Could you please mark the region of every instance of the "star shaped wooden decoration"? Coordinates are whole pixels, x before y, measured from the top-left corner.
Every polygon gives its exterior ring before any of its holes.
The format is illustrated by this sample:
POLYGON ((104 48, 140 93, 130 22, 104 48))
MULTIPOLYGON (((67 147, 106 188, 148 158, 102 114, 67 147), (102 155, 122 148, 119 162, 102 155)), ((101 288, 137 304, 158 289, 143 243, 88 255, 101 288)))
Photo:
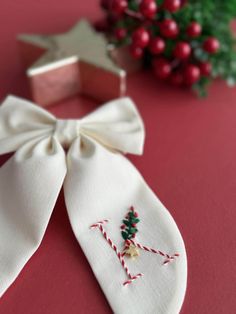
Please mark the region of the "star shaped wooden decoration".
POLYGON ((23 34, 18 37, 23 57, 27 67, 27 75, 30 81, 33 100, 43 106, 51 104, 79 93, 87 95, 101 101, 105 101, 125 95, 126 75, 125 71, 118 67, 111 58, 108 51, 108 44, 106 38, 101 34, 96 32, 87 20, 82 20, 66 33, 54 35, 31 35, 23 34))
POLYGON ((138 248, 134 245, 130 244, 128 248, 124 250, 125 255, 129 255, 132 259, 134 259, 140 255, 139 252, 138 248))

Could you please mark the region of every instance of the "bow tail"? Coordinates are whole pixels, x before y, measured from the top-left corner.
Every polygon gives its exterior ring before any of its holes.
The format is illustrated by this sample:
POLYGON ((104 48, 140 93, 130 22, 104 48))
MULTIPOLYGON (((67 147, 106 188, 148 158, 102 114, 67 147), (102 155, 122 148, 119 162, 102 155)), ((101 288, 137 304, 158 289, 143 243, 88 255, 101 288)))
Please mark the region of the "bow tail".
POLYGON ((118 153, 112 153, 90 138, 83 137, 75 142, 68 153, 68 173, 65 180, 64 187, 65 199, 70 220, 74 233, 84 252, 114 312, 119 314, 152 313, 178 313, 182 304, 185 292, 187 275, 186 268, 186 257, 184 245, 181 235, 172 217, 159 200, 150 189, 138 171, 125 157, 118 153), (121 253, 124 247, 124 241, 122 237, 120 227, 131 205, 139 214, 140 221, 138 225, 137 241, 145 245, 160 249, 170 254, 178 252, 181 256, 176 263, 170 263, 167 270, 163 265, 163 258, 154 254, 142 252, 136 260, 132 261, 126 257, 122 260, 121 253), (155 293, 162 291, 164 286, 165 294, 155 293))
POLYGON ((41 242, 47 226, 54 206, 65 176, 66 170, 64 150, 55 142, 48 152, 52 140, 47 139, 25 145, 0 168, 0 297, 16 278, 26 263, 37 249, 41 242))

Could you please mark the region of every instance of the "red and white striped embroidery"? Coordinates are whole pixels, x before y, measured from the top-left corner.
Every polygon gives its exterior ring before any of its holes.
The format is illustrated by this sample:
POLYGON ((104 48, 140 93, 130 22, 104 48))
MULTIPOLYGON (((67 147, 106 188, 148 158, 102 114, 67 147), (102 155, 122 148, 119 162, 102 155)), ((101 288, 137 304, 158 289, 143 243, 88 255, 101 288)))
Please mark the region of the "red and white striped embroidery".
POLYGON ((130 244, 134 245, 134 246, 146 251, 156 254, 158 254, 166 258, 163 264, 167 264, 172 261, 177 257, 179 257, 179 254, 177 253, 173 254, 175 255, 170 255, 159 250, 154 249, 146 246, 141 245, 143 244, 138 243, 135 241, 131 239, 132 240, 126 240, 125 243, 125 248, 122 254, 124 256, 126 254, 125 251, 130 245, 130 244))
POLYGON ((97 222, 98 223, 92 225, 91 228, 98 228, 101 232, 104 237, 111 247, 115 252, 119 260, 129 279, 123 283, 123 285, 127 285, 131 283, 135 280, 144 275, 140 273, 136 275, 132 275, 129 270, 125 262, 121 252, 120 253, 117 247, 113 242, 108 236, 103 226, 103 224, 108 222, 108 220, 104 220, 97 222))
POLYGON ((177 253, 171 255, 164 253, 160 250, 151 248, 152 247, 145 246, 135 240, 136 234, 138 231, 137 227, 137 223, 140 221, 138 217, 138 213, 135 211, 133 206, 131 206, 128 213, 123 221, 121 228, 121 233, 124 240, 124 248, 122 252, 119 251, 117 247, 111 239, 107 234, 106 230, 104 228, 104 224, 109 221, 105 219, 96 223, 90 226, 93 228, 98 228, 107 242, 115 252, 120 262, 128 277, 128 279, 122 285, 126 285, 130 284, 137 279, 143 276, 142 272, 136 275, 132 275, 128 268, 123 257, 127 255, 131 257, 135 257, 139 256, 138 248, 139 249, 159 255, 165 258, 163 264, 165 265, 176 259, 180 255, 177 253))
POLYGON ((172 261, 177 257, 179 256, 179 254, 177 253, 173 254, 175 255, 170 255, 166 253, 164 253, 160 250, 158 249, 154 249, 147 246, 145 246, 135 240, 137 232, 138 232, 137 225, 140 221, 138 213, 135 210, 133 206, 131 206, 121 226, 121 233, 124 240, 124 249, 122 253, 123 256, 128 255, 132 256, 134 255, 138 256, 137 248, 156 254, 157 254, 165 258, 165 260, 163 264, 167 264, 172 261), (136 252, 135 250, 136 247, 136 252))

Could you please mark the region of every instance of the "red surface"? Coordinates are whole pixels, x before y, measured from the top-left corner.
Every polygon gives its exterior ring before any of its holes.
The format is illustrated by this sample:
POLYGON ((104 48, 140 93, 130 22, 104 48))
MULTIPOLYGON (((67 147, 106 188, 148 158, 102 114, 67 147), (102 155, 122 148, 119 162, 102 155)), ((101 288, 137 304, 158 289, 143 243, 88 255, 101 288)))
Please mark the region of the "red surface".
MULTIPOLYGON (((147 73, 141 73, 128 79, 128 94, 132 96, 142 114, 146 126, 147 134, 144 157, 130 157, 151 186, 173 215, 182 233, 187 249, 189 268, 188 286, 182 314, 209 314, 235 313, 236 305, 235 291, 236 273, 236 230, 235 226, 236 218, 236 114, 236 89, 228 89, 223 82, 216 82, 211 88, 209 97, 205 100, 200 100, 189 92, 168 87, 158 83, 147 73)), ((56 206, 42 245, 26 266, 16 281, 0 300, 0 314, 42 314, 112 313, 70 228, 62 194, 56 206)), ((1 0, 0 16, 1 20, 0 37, 1 54, 0 63, 0 99, 11 93, 21 96, 28 97, 27 85, 19 61, 15 37, 18 32, 58 32, 68 29, 78 18, 86 16, 94 21, 99 15, 97 1, 49 0, 33 1, 27 0, 15 1, 1 0)), ((79 97, 52 107, 51 111, 61 117, 78 117, 94 108, 97 104, 85 98, 79 97)))

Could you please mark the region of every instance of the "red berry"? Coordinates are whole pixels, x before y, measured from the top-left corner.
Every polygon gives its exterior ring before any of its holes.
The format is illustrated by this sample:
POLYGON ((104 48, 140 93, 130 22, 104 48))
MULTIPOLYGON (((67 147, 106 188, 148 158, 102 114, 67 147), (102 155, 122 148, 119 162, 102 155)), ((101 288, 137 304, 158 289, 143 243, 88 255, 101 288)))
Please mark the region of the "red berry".
POLYGON ((158 58, 160 59, 155 59, 153 60, 153 64, 154 72, 156 76, 162 79, 165 79, 170 75, 171 71, 171 66, 169 62, 164 58, 158 58))
POLYGON ((160 37, 156 37, 152 39, 151 40, 149 45, 149 49, 151 53, 155 55, 160 54, 165 50, 165 41, 160 37))
POLYGON ((132 238, 135 238, 136 235, 134 234, 132 234, 132 238))
POLYGON ((178 35, 179 31, 178 25, 177 24, 174 20, 170 19, 165 19, 160 25, 160 31, 163 36, 169 38, 174 38, 178 35))
POLYGON ((121 28, 116 28, 114 32, 115 33, 115 37, 119 40, 121 40, 125 38, 127 34, 127 30, 125 28, 119 27, 121 28))
POLYGON ((136 224, 134 223, 132 223, 132 227, 136 227, 136 224))
POLYGON ((123 230, 126 228, 125 224, 124 226, 123 224, 120 228, 123 230))
POLYGON ((94 25, 95 29, 99 32, 105 32, 109 30, 109 26, 107 20, 101 19, 103 20, 99 20, 94 23, 94 25))
POLYGON ((133 45, 131 45, 130 48, 130 52, 131 54, 134 59, 138 59, 142 58, 143 54, 143 49, 140 47, 133 45))
POLYGON ((220 47, 220 44, 217 38, 213 37, 209 37, 208 40, 207 38, 203 44, 203 47, 206 52, 211 53, 216 53, 220 47))
POLYGON ((132 39, 133 45, 137 46, 141 48, 143 48, 147 46, 149 42, 150 38, 149 32, 145 29, 145 28, 141 27, 137 29, 136 30, 132 35, 132 39))
POLYGON ((175 47, 174 52, 175 57, 179 59, 185 59, 189 57, 191 53, 191 48, 189 44, 190 43, 184 42, 178 42, 175 47))
POLYGON ((203 62, 199 64, 200 71, 201 75, 206 76, 210 75, 210 74, 212 70, 212 66, 210 62, 203 62))
POLYGON ((114 13, 111 13, 107 15, 106 18, 107 22, 110 27, 110 30, 112 26, 118 22, 120 18, 119 15, 118 15, 114 13))
POLYGON ((124 11, 128 8, 128 4, 127 0, 112 0, 112 3, 111 7, 113 12, 117 14, 121 14, 125 12, 124 11))
POLYGON ((152 19, 155 15, 157 11, 157 6, 155 1, 153 0, 142 0, 140 4, 139 9, 142 15, 147 18, 152 19))
POLYGON ((138 213, 136 212, 134 212, 134 216, 137 218, 138 217, 138 213))
POLYGON ((191 85, 198 81, 200 77, 200 71, 199 67, 193 64, 189 64, 185 69, 184 74, 184 76, 186 84, 191 85))
POLYGON ((108 10, 111 8, 112 0, 101 0, 100 3, 100 5, 103 9, 108 10))
POLYGON ((181 5, 181 0, 164 0, 164 8, 172 13, 178 11, 176 10, 180 9, 181 5))
POLYGON ((202 28, 200 24, 196 22, 192 22, 187 28, 187 35, 190 37, 197 37, 201 34, 202 28))
POLYGON ((170 77, 170 80, 172 84, 178 86, 182 84, 184 80, 183 74, 182 73, 177 71, 178 72, 173 72, 170 77))

